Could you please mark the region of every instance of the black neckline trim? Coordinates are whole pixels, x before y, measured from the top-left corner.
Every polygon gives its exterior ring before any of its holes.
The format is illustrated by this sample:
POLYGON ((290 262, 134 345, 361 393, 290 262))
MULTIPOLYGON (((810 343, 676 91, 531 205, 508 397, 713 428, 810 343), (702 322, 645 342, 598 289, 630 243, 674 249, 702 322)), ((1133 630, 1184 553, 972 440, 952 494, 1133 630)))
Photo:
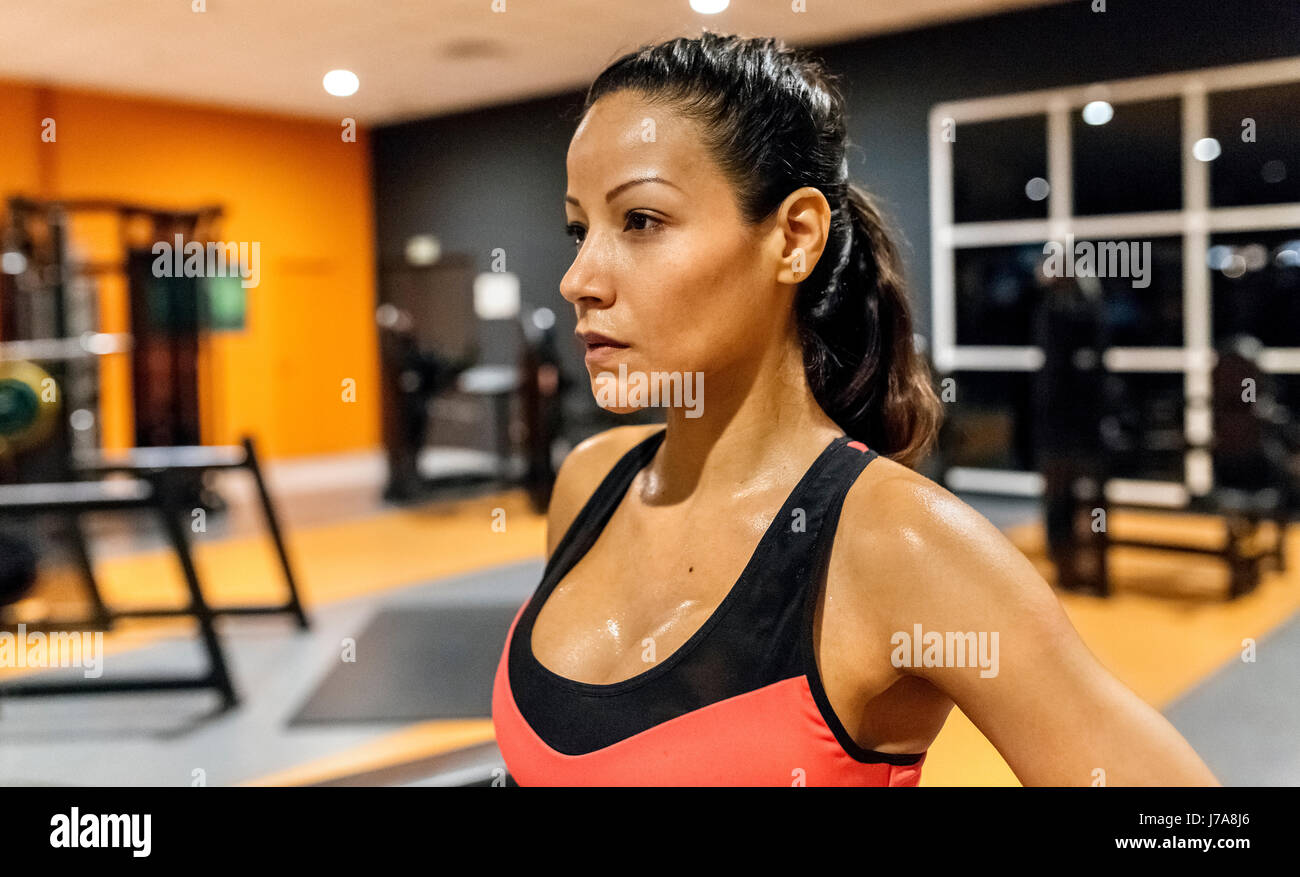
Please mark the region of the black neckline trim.
MULTIPOLYGON (((631 465, 637 466, 624 489, 625 493, 636 473, 648 465, 666 435, 666 428, 650 435, 624 454, 588 498, 556 546, 545 566, 540 587, 544 586, 557 565, 580 535, 584 527, 591 517, 604 489, 610 484, 615 483, 621 475, 622 470, 631 465), (644 454, 645 459, 638 458, 644 454)), ((590 543, 583 553, 590 549, 590 543)))
MULTIPOLYGON (((555 575, 554 581, 539 589, 540 604, 526 618, 522 652, 532 667, 554 683, 581 693, 597 696, 612 696, 636 689, 663 675, 689 656, 699 644, 722 620, 735 603, 762 560, 771 550, 777 523, 787 517, 794 503, 831 458, 834 452, 851 440, 846 434, 830 441, 801 477, 763 534, 740 575, 708 619, 680 646, 670 655, 651 668, 626 679, 607 684, 583 682, 559 675, 545 666, 536 658, 532 644, 533 629, 537 618, 551 594, 563 579, 592 548, 621 503, 636 474, 647 466, 653 458, 653 451, 634 469, 610 511, 598 525, 584 549, 557 571, 553 570, 545 577, 549 581, 555 575)), ((585 508, 562 540, 567 541, 587 512, 585 508)), ((665 435, 666 429, 645 440, 644 445, 665 435)), ((553 557, 561 555, 558 545, 553 557)))

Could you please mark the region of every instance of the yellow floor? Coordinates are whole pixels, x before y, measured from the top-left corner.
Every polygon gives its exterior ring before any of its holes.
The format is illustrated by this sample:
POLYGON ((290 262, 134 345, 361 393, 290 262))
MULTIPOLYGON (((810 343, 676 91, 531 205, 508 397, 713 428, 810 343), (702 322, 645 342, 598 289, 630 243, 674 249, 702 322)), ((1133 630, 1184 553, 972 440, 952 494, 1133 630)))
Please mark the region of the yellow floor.
MULTIPOLYGON (((1285 578, 1269 572, 1256 592, 1228 603, 1220 599, 1228 584, 1222 564, 1196 556, 1116 548, 1111 555, 1116 594, 1108 600, 1057 592, 1072 622, 1098 659, 1146 701, 1159 710, 1242 650, 1242 639, 1263 637, 1300 608, 1300 575, 1293 566, 1285 578)), ((294 530, 287 537, 307 606, 400 588, 414 583, 542 557, 546 520, 532 511, 523 492, 514 491, 415 510, 391 511, 361 520, 294 530), (505 531, 493 529, 493 510, 505 509, 505 531)), ((252 785, 294 785, 396 764, 492 739, 491 721, 485 719, 423 722, 338 754, 257 779, 252 785)), ((255 537, 200 544, 196 549, 196 564, 213 604, 276 600, 278 579, 272 551, 264 539, 255 537)), ((1019 785, 995 749, 959 710, 954 710, 928 756, 921 785, 1019 785)), ((184 592, 170 552, 160 551, 102 561, 97 568, 108 603, 121 606, 143 603, 184 604, 184 592)), ((1211 519, 1140 512, 1111 512, 1111 533, 1117 536, 1162 534, 1177 540, 1215 544, 1223 526, 1211 519)), ((186 631, 187 621, 142 623, 105 636, 105 651, 112 653, 186 631)), ((1051 582, 1055 573, 1043 555, 1043 528, 1030 525, 1009 531, 1008 536, 1051 582)), ((47 606, 55 604, 71 584, 47 585, 41 592, 47 606)), ((1300 557, 1300 528, 1290 528, 1288 547, 1292 558, 1300 557)), ((0 679, 24 671, 0 670, 0 679)))

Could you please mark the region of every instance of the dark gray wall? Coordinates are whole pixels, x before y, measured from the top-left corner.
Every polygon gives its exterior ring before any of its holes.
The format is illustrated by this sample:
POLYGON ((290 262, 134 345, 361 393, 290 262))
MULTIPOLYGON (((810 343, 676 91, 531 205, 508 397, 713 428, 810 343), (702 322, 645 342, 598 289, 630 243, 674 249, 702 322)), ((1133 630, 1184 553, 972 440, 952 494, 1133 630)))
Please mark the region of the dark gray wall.
MULTIPOLYGON (((1295 0, 1108 0, 1105 13, 1092 12, 1088 0, 820 47, 830 71, 841 74, 848 104, 852 175, 880 198, 903 238, 919 332, 929 334, 928 111, 933 104, 950 100, 1300 55, 1300 3, 1295 0)), ((580 352, 568 343, 574 328, 573 308, 559 294, 558 285, 572 258, 572 243, 563 233, 564 158, 583 94, 576 93, 381 128, 374 132, 373 151, 378 247, 381 258, 400 258, 407 236, 425 231, 439 235, 445 248, 468 251, 486 271, 494 247, 505 249, 509 269, 521 275, 524 304, 554 309, 569 374, 586 381, 580 352)), ((493 361, 508 361, 514 353, 502 343, 493 361)), ((574 403, 594 405, 586 392, 574 403)), ((490 349, 496 336, 487 335, 484 349, 490 349)))

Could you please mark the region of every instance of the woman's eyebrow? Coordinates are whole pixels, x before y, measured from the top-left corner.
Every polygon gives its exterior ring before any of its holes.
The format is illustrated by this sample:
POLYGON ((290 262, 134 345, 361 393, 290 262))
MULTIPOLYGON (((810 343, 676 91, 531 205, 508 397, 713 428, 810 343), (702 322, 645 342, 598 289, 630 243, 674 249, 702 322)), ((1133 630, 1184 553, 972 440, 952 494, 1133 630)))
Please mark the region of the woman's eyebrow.
MULTIPOLYGON (((649 176, 628 180, 611 189, 604 198, 607 204, 621 192, 626 189, 639 184, 656 182, 665 184, 682 191, 680 187, 668 180, 657 176, 649 176)), ((566 194, 565 202, 581 207, 577 198, 566 194)))

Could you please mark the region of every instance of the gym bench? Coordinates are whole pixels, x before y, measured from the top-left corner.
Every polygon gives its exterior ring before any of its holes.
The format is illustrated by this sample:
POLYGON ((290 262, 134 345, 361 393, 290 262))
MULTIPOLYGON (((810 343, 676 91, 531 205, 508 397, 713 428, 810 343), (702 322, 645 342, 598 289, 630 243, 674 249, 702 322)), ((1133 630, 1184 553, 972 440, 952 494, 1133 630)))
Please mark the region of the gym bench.
MULTIPOLYGON (((115 620, 126 618, 194 617, 199 625, 200 638, 209 658, 209 671, 200 677, 162 677, 59 683, 17 683, 0 685, 0 697, 214 688, 221 693, 226 709, 238 703, 213 622, 217 616, 291 614, 301 629, 309 628, 277 515, 261 470, 252 438, 245 437, 240 446, 194 446, 135 448, 119 453, 98 452, 74 455, 74 472, 93 480, 28 484, 0 485, 0 516, 19 517, 51 512, 67 519, 74 554, 91 602, 91 617, 78 621, 53 621, 39 625, 45 631, 112 629, 115 620), (184 522, 190 510, 177 476, 184 473, 245 468, 252 476, 288 591, 286 601, 270 605, 211 606, 203 595, 184 522), (179 561, 191 601, 187 607, 111 609, 104 602, 95 574, 80 516, 91 511, 135 511, 153 510, 159 515, 168 540, 179 561), (120 472, 133 476, 125 481, 99 477, 120 472)), ((12 623, 0 629, 14 630, 12 623)))
MULTIPOLYGON (((282 534, 282 529, 262 473, 252 438, 245 436, 240 446, 186 446, 133 448, 123 452, 95 452, 74 454, 73 465, 76 472, 89 476, 122 473, 157 482, 175 473, 243 469, 250 473, 257 490, 260 506, 274 546, 287 589, 287 599, 283 603, 271 605, 224 607, 211 610, 219 615, 292 614, 301 629, 309 629, 309 621, 302 607, 296 582, 282 534)), ((155 610, 147 613, 153 617, 190 614, 185 610, 155 610)), ((139 612, 110 614, 115 617, 138 616, 139 612)), ((97 591, 93 577, 88 574, 91 591, 97 591)))
POLYGON ((1198 514, 1217 517, 1224 522, 1224 536, 1220 545, 1193 545, 1162 539, 1116 538, 1107 531, 1094 534, 1095 549, 1103 551, 1112 547, 1130 547, 1173 552, 1206 555, 1220 559, 1226 564, 1229 575, 1228 599, 1233 599, 1251 592, 1258 586, 1264 561, 1271 561, 1272 567, 1279 572, 1286 569, 1285 541, 1289 516, 1284 491, 1277 488, 1252 491, 1221 487, 1204 496, 1193 496, 1181 507, 1127 500, 1122 502, 1105 501, 1098 506, 1109 510, 1114 508, 1164 511, 1176 514, 1198 514), (1264 520, 1272 520, 1277 528, 1274 544, 1262 552, 1256 548, 1260 526, 1264 520))
POLYGON ((208 671, 200 676, 167 676, 82 680, 63 682, 21 682, 0 684, 0 698, 168 690, 190 690, 212 688, 221 693, 224 709, 236 705, 237 699, 214 624, 218 612, 208 605, 201 588, 182 518, 185 509, 178 508, 167 490, 158 491, 156 482, 139 479, 110 481, 60 482, 0 486, 0 515, 15 517, 54 512, 71 520, 79 563, 87 575, 96 615, 88 622, 59 622, 41 626, 41 630, 63 630, 107 627, 113 618, 188 615, 197 619, 200 638, 208 657, 208 671), (156 510, 180 563, 191 602, 185 610, 134 610, 127 612, 110 612, 104 605, 94 581, 79 516, 86 512, 156 510))

